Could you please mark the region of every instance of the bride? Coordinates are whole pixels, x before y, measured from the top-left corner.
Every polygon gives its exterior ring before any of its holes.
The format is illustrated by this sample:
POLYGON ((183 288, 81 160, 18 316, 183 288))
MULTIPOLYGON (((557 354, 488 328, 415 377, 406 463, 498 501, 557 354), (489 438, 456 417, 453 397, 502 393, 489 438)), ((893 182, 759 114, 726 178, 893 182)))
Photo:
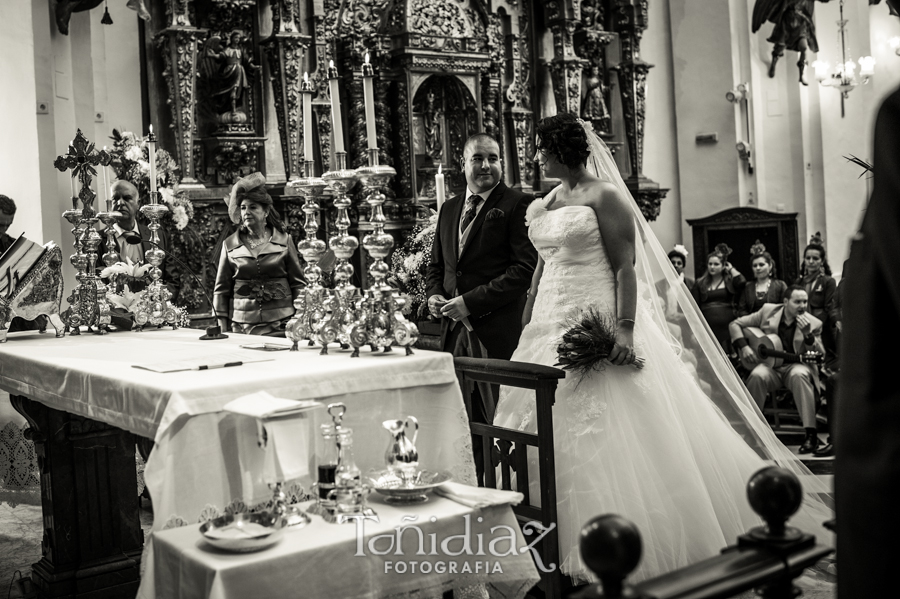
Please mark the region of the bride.
MULTIPOLYGON (((554 433, 561 569, 578 583, 594 578, 579 558, 578 531, 591 517, 613 512, 635 522, 643 538, 644 554, 631 582, 637 582, 715 555, 749 528, 761 524, 745 497, 749 476, 770 463, 791 469, 800 477, 806 492, 804 506, 790 523, 817 536, 820 543, 832 540, 820 524, 832 516, 819 497, 829 491, 777 440, 716 341, 626 187, 604 142, 582 121, 567 113, 544 119, 537 126, 537 160, 544 178, 559 178, 563 183, 527 209, 528 235, 540 254, 523 317, 526 324, 512 360, 549 365, 557 361, 556 349, 568 322, 590 306, 617 317, 616 345, 601 368, 582 377, 569 372, 557 390, 554 411, 554 433), (635 365, 636 356, 646 361, 642 369, 635 365), (691 332, 675 336, 674 330, 691 332)), ((494 425, 536 432, 533 394, 525 389, 502 388, 494 425)))

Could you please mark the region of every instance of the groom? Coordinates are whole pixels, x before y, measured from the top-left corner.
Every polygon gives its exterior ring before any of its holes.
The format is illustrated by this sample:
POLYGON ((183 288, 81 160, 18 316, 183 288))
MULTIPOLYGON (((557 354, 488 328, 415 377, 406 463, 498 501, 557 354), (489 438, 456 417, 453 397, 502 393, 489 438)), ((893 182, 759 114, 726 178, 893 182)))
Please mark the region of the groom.
MULTIPOLYGON (((480 132, 466 141, 462 163, 467 183, 466 192, 447 201, 440 209, 431 257, 427 272, 427 292, 429 312, 442 321, 441 348, 456 355, 484 358, 509 359, 516 348, 522 328, 522 318, 526 297, 537 262, 537 253, 527 236, 525 212, 533 197, 507 187, 503 181, 499 144, 490 136, 480 132)), ((479 384, 480 401, 473 401, 473 414, 468 415, 473 422, 492 423, 497 400, 495 388, 479 384)))

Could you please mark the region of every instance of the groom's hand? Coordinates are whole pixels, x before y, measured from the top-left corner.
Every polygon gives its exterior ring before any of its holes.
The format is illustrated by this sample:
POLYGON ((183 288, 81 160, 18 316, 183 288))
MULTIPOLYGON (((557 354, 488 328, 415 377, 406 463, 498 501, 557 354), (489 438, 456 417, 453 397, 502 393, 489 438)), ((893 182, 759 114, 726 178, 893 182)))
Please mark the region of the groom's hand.
POLYGON ((458 296, 446 302, 441 308, 441 314, 455 321, 460 320, 470 315, 470 312, 466 306, 462 296, 458 296))
POLYGON ((427 303, 430 314, 435 318, 442 318, 441 309, 447 302, 446 298, 438 294, 436 294, 429 297, 427 303))

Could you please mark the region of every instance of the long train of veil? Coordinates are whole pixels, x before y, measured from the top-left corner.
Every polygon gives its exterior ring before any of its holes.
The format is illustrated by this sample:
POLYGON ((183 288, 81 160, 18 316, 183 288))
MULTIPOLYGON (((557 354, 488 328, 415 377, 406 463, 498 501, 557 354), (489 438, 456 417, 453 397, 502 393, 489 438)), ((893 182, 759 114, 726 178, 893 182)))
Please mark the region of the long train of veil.
POLYGON ((731 426, 762 459, 792 471, 801 480, 805 493, 805 504, 813 521, 806 518, 796 524, 803 528, 815 527, 807 532, 817 533, 820 542, 830 543, 823 537, 822 521, 830 517, 832 501, 828 485, 816 476, 788 449, 777 438, 724 353, 686 287, 679 279, 665 252, 627 187, 607 146, 588 123, 581 121, 587 135, 590 153, 587 163, 588 171, 600 178, 616 185, 631 206, 639 235, 636 240, 636 271, 639 297, 647 300, 651 306, 650 313, 674 350, 687 365, 706 395, 718 408, 731 426))

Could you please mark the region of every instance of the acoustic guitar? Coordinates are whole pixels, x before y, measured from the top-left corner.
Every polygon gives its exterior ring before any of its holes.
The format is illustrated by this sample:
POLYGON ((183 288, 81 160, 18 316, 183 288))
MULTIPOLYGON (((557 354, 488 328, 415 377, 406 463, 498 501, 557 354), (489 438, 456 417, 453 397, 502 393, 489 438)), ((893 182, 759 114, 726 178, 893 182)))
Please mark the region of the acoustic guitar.
POLYGON ((768 334, 755 327, 746 327, 743 331, 750 347, 755 351, 761 362, 773 368, 779 367, 786 363, 803 363, 820 365, 824 363, 824 357, 820 351, 812 350, 799 354, 784 351, 781 339, 777 334, 768 334))

